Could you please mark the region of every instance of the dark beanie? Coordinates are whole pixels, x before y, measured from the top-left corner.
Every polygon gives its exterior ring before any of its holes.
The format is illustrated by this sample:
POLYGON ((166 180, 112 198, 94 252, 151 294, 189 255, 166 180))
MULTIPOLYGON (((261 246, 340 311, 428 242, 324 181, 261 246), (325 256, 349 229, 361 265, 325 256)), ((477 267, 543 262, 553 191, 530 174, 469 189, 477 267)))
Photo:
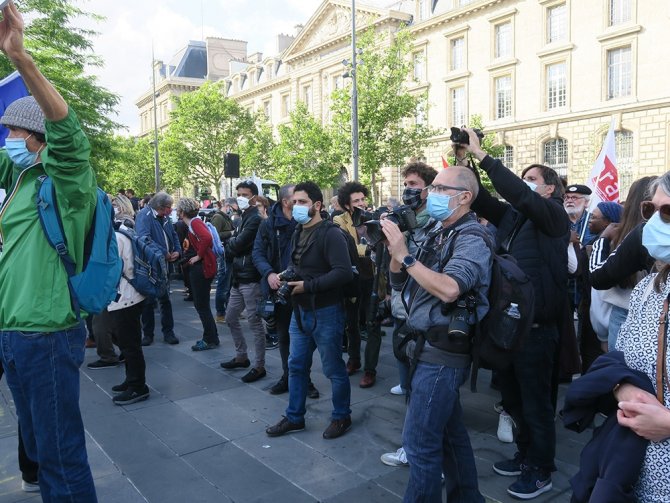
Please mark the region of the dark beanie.
POLYGON ((619 223, 620 221, 623 208, 620 204, 613 202, 601 202, 597 204, 597 208, 600 210, 603 215, 603 217, 613 223, 619 223))

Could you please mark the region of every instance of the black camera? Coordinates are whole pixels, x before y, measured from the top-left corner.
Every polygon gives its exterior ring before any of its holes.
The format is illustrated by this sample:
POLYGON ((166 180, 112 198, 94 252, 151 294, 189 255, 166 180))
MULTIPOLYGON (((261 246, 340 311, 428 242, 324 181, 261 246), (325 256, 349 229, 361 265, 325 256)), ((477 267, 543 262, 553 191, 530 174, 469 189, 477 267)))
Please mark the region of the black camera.
MULTIPOLYGON (((370 244, 374 246, 385 239, 380 223, 381 212, 369 212, 355 208, 352 216, 352 220, 355 226, 366 225, 367 235, 370 244)), ((413 229, 417 227, 416 214, 408 205, 401 205, 388 212, 385 218, 395 223, 399 228, 402 233, 413 229)))
POLYGON ((464 349, 469 347, 473 326, 472 319, 475 312, 476 302, 474 295, 468 294, 458 298, 457 300, 451 303, 443 303, 441 307, 441 311, 444 316, 451 316, 447 334, 452 344, 463 347, 464 349))
MULTIPOLYGON (((453 143, 462 144, 466 145, 469 144, 469 136, 468 132, 457 127, 451 127, 451 134, 450 139, 453 143)), ((473 130, 477 136, 481 141, 484 137, 483 133, 480 129, 474 128, 473 130)))
POLYGON ((271 299, 263 299, 258 301, 256 311, 259 316, 264 319, 267 320, 274 316, 275 306, 275 302, 271 299))
POLYGON ((276 295, 276 301, 281 304, 285 305, 289 303, 291 294, 293 287, 287 283, 290 282, 298 281, 301 279, 294 269, 289 268, 278 274, 279 279, 283 282, 279 289, 277 290, 276 295))

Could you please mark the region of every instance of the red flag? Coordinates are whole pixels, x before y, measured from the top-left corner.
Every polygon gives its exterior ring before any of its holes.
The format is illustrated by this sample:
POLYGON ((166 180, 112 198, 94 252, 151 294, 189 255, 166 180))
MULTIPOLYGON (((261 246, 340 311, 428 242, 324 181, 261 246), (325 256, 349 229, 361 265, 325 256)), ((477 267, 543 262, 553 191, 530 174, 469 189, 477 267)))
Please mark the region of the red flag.
POLYGON ((449 167, 448 163, 445 159, 444 156, 441 156, 443 168, 445 168, 445 169, 449 167))
POLYGON ((616 158, 615 143, 614 120, 612 120, 610 127, 600 152, 591 171, 587 184, 591 188, 593 192, 589 206, 591 211, 599 202, 618 202, 619 198, 619 181, 616 158))

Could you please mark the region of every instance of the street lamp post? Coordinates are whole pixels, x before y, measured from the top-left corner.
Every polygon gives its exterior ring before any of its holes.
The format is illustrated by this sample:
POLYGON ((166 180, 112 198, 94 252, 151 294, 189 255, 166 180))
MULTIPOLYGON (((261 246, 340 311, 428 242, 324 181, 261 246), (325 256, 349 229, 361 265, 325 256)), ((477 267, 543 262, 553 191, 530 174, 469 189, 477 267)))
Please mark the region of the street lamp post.
POLYGON ((358 127, 358 103, 357 80, 357 60, 356 37, 356 19, 355 0, 352 0, 352 10, 351 14, 352 24, 352 58, 351 67, 352 89, 352 104, 351 102, 352 114, 351 122, 352 126, 352 148, 353 176, 354 180, 358 181, 359 148, 358 127))
POLYGON ((154 145, 155 179, 155 192, 160 192, 160 165, 159 160, 158 137, 157 111, 156 94, 156 86, 155 63, 153 44, 152 45, 152 79, 153 101, 154 136, 154 145))

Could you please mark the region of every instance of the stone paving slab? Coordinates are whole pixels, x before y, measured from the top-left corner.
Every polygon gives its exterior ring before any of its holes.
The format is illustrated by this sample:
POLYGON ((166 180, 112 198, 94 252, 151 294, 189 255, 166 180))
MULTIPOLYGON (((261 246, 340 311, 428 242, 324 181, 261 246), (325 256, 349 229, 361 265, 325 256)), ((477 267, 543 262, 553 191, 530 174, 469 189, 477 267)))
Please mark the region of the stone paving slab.
MULTIPOLYGON (((150 400, 119 408, 112 403, 111 387, 124 379, 123 367, 93 371, 82 365, 80 402, 86 430, 89 459, 101 503, 242 502, 296 503, 309 502, 400 502, 410 473, 406 467, 387 467, 379 461, 380 454, 398 449, 405 413, 405 397, 391 395, 388 390, 398 383, 397 367, 390 346, 390 337, 383 337, 377 384, 368 390, 359 388, 361 371, 351 377, 353 428, 344 437, 330 442, 321 438, 332 409, 330 383, 322 373, 319 355, 315 354, 311 377, 321 394, 319 400, 307 400, 306 430, 278 438, 268 438, 263 430, 280 419, 288 403, 288 394, 273 396, 268 391, 282 373, 279 350, 266 351, 267 377, 249 385, 239 381, 246 371, 225 372, 218 365, 235 354, 228 327, 218 324, 221 346, 213 351, 193 352, 189 348, 200 336, 202 330, 191 303, 182 302, 178 283, 173 294, 175 330, 181 342, 174 347, 163 343, 160 335, 145 351, 150 400)), ((471 394, 468 383, 462 389, 463 415, 471 436, 481 490, 489 502, 512 502, 505 489, 514 479, 495 475, 490 464, 514 453, 514 446, 500 443, 496 437, 498 416, 492 408, 500 396, 489 388, 490 373, 481 372, 478 382, 479 393, 471 394)), ((22 493, 16 457, 17 429, 11 396, 4 382, 0 382, 0 503, 40 500, 39 496, 22 493)), ((568 432, 557 422, 557 471, 553 476, 553 490, 534 501, 569 502, 569 479, 575 472, 581 450, 591 434, 568 432)), ((98 359, 95 350, 88 349, 85 364, 98 359)))

